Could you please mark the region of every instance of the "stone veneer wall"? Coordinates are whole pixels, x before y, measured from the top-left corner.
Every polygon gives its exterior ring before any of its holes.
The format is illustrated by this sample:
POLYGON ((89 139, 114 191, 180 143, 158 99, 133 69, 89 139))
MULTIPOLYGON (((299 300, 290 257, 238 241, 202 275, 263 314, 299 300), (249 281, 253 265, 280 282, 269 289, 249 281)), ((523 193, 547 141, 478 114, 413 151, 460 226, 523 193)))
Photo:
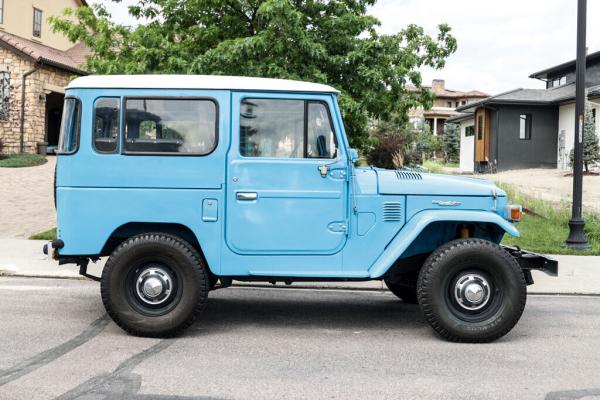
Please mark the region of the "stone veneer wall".
MULTIPOLYGON (((27 77, 26 86, 24 130, 24 151, 30 153, 37 153, 37 144, 45 141, 46 119, 45 101, 40 99, 41 95, 45 94, 45 86, 48 84, 65 87, 73 75, 72 73, 51 67, 38 65, 38 70, 27 77)), ((10 94, 8 119, 0 120, 0 140, 2 144, 2 153, 16 153, 20 151, 20 123, 22 74, 34 68, 35 64, 4 48, 0 48, 0 71, 10 71, 10 94)))

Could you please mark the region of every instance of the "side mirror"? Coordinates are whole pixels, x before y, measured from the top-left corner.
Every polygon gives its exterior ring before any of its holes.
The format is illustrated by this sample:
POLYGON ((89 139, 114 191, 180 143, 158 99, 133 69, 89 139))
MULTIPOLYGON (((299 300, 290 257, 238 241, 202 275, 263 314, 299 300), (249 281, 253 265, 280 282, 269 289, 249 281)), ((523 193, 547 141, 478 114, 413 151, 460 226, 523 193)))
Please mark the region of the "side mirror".
POLYGON ((359 155, 357 150, 355 149, 350 149, 349 152, 349 156, 350 160, 352 163, 356 163, 359 159, 359 155))

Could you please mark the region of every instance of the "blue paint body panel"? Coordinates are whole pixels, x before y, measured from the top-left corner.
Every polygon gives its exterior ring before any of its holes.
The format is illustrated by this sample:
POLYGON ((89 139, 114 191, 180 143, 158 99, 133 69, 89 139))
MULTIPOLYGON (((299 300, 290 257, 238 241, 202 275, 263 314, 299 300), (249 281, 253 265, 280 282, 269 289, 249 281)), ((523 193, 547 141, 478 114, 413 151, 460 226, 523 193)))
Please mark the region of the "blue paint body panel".
POLYGON ((131 224, 168 224, 186 229, 199 244, 211 270, 215 275, 241 277, 271 277, 380 279, 398 259, 419 251, 430 251, 440 237, 421 237, 419 246, 411 246, 428 225, 433 223, 478 222, 491 224, 512 235, 518 236, 518 231, 502 217, 507 195, 488 181, 423 173, 407 174, 367 167, 354 167, 349 160, 350 151, 335 95, 330 93, 243 92, 230 90, 120 89, 88 89, 68 89, 66 96, 80 98, 82 106, 82 118, 78 152, 57 156, 57 199, 58 237, 64 241, 60 256, 100 256, 115 235, 131 224), (218 142, 214 151, 205 156, 173 155, 124 155, 120 145, 116 154, 99 154, 92 147, 93 104, 100 97, 149 97, 173 98, 188 97, 208 98, 216 103, 218 110, 218 142), (247 97, 322 101, 329 108, 339 149, 335 159, 285 158, 251 158, 240 155, 240 103, 247 97), (323 176, 318 167, 328 166, 328 172, 323 176))

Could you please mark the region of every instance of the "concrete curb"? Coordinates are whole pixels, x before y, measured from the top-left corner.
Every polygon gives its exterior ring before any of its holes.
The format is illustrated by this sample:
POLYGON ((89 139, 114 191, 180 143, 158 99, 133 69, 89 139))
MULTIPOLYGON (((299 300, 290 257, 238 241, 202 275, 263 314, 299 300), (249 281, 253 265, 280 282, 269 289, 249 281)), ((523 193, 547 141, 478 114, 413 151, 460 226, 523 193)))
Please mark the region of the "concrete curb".
MULTIPOLYGON (((528 287, 528 294, 600 295, 600 256, 567 256, 557 255, 553 257, 559 261, 559 277, 552 277, 538 271, 532 271, 535 284, 528 287)), ((47 258, 41 251, 44 241, 40 241, 17 239, 0 239, 0 276, 7 276, 41 278, 76 279, 85 279, 78 274, 78 267, 71 265, 60 266, 54 261, 47 258)), ((387 290, 382 281, 368 281, 364 282, 300 282, 290 287, 295 288, 318 288, 342 290, 361 290, 382 291, 387 290)), ((100 276, 105 262, 105 259, 89 264, 88 271, 91 275, 100 276)), ((259 283, 242 283, 235 286, 251 286, 262 285, 266 287, 273 287, 269 284, 259 283)), ((284 284, 279 284, 275 287, 284 288, 284 284)))

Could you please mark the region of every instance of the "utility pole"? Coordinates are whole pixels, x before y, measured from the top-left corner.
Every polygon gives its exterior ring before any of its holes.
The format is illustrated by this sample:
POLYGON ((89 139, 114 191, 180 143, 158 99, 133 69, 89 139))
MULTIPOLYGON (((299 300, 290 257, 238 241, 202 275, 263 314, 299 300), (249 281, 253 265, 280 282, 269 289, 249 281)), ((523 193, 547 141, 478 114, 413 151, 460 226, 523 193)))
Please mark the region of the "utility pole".
POLYGON ((586 72, 586 30, 587 0, 578 0, 577 21, 577 45, 576 68, 576 110, 574 142, 573 183, 573 193, 572 216, 569 222, 570 233, 566 240, 565 245, 571 248, 581 250, 589 249, 591 247, 586 239, 584 231, 585 223, 582 216, 582 194, 583 172, 583 141, 584 121, 586 94, 585 86, 586 72))

